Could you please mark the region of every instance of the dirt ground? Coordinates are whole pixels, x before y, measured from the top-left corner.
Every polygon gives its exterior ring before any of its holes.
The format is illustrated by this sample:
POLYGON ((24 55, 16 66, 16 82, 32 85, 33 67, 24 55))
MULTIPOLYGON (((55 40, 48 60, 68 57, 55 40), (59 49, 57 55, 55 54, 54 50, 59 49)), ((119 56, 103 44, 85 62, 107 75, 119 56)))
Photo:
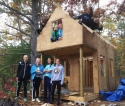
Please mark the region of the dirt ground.
POLYGON ((93 103, 95 102, 91 102, 88 106, 125 106, 125 100, 124 101, 116 102, 112 102, 104 101, 93 103))
MULTIPOLYGON (((89 102, 87 106, 125 106, 125 100, 120 102, 111 102, 105 101, 96 100, 89 102)), ((47 104, 45 105, 42 101, 41 103, 33 102, 29 102, 32 100, 27 100, 29 101, 24 103, 23 100, 20 99, 18 102, 21 106, 57 106, 56 103, 56 101, 54 105, 51 105, 47 104)), ((60 106, 85 106, 83 105, 74 105, 74 103, 69 101, 62 101, 62 102, 60 106)))
MULTIPOLYGON (((90 102, 88 102, 88 105, 86 105, 87 106, 125 106, 125 100, 123 100, 119 102, 113 102, 103 101, 103 99, 101 98, 96 99, 98 100, 94 100, 90 102)), ((42 102, 43 100, 43 98, 41 98, 41 102, 39 103, 35 102, 31 102, 31 95, 28 95, 28 99, 27 97, 28 101, 29 102, 24 102, 22 96, 20 96, 18 101, 15 102, 17 102, 21 105, 19 106, 57 106, 56 103, 57 100, 55 100, 55 104, 53 105, 46 105, 42 102)), ((83 105, 75 105, 74 102, 68 101, 61 101, 61 105, 60 106, 85 106, 83 105)), ((13 98, 10 100, 14 100, 15 101, 13 98)), ((4 97, 7 98, 9 97, 4 97)))

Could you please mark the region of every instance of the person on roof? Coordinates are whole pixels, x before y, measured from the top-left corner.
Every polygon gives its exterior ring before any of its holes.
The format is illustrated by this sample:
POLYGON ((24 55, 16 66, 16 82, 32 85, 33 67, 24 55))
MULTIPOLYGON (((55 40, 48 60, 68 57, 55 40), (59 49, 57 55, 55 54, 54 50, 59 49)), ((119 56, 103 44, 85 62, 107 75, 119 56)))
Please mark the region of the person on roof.
POLYGON ((72 18, 76 19, 80 19, 79 23, 82 25, 83 24, 84 24, 93 30, 98 29, 98 30, 102 30, 103 28, 102 24, 100 24, 99 19, 93 19, 93 11, 92 7, 89 7, 86 11, 86 13, 85 11, 82 15, 78 16, 72 18))
POLYGON ((47 18, 47 16, 43 16, 41 21, 40 24, 40 29, 37 29, 37 33, 40 34, 42 30, 45 26, 49 19, 49 15, 47 18))
POLYGON ((74 14, 73 10, 69 10, 68 12, 70 17, 73 18, 77 16, 78 15, 74 14))
POLYGON ((100 23, 99 18, 95 18, 91 20, 90 28, 93 30, 97 30, 96 29, 100 31, 103 30, 103 25, 100 23))
POLYGON ((93 11, 92 7, 90 7, 86 10, 88 11, 79 16, 74 17, 72 18, 77 19, 82 20, 78 22, 81 24, 82 24, 82 23, 89 27, 91 26, 91 22, 93 15, 93 11))

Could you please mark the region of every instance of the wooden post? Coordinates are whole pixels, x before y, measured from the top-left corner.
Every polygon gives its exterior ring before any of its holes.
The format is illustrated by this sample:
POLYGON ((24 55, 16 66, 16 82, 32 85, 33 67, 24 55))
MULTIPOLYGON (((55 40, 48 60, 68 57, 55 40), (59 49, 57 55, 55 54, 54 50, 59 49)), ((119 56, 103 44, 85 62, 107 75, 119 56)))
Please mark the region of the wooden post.
POLYGON ((41 60, 41 64, 43 65, 43 53, 41 53, 41 58, 40 56, 41 60))
POLYGON ((84 96, 84 83, 83 79, 84 75, 83 68, 83 47, 80 47, 79 51, 80 55, 80 96, 84 97, 82 96, 84 96))
MULTIPOLYGON (((85 71, 86 71, 85 67, 86 61, 84 57, 83 59, 83 67, 84 65, 83 70, 83 75, 87 74, 86 73, 85 71)), ((84 85, 83 86, 87 85, 85 83, 85 77, 83 77, 84 85)))
MULTIPOLYGON (((40 95, 41 97, 41 92, 43 88, 43 80, 42 79, 39 89, 40 95)), ((41 63, 43 66, 43 53, 41 53, 41 63)))
POLYGON ((93 83, 94 87, 94 93, 99 93, 99 68, 100 62, 99 64, 100 60, 100 57, 98 55, 97 50, 94 54, 93 52, 93 78, 94 82, 93 80, 94 84, 93 83))
POLYGON ((67 62, 65 58, 64 63, 64 70, 65 72, 64 73, 66 77, 66 66, 67 68, 66 64, 67 62))
POLYGON ((53 55, 54 61, 55 64, 56 59, 55 55, 54 57, 53 55))

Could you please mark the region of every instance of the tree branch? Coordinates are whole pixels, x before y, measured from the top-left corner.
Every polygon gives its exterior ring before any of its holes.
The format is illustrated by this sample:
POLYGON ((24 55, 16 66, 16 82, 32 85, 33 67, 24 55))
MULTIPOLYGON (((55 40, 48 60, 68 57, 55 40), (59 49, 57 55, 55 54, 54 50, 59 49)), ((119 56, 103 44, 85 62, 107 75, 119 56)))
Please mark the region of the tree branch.
POLYGON ((21 30, 19 30, 19 29, 7 24, 6 23, 7 26, 12 28, 18 31, 19 31, 24 34, 30 37, 32 37, 30 35, 21 30))
POLYGON ((0 4, 8 8, 8 10, 9 8, 11 12, 14 11, 12 12, 16 12, 16 13, 25 17, 30 21, 33 23, 33 22, 29 17, 18 11, 14 9, 8 5, 3 1, 4 2, 0 2, 0 4))
POLYGON ((18 37, 28 45, 29 45, 26 41, 19 36, 15 36, 14 34, 7 32, 1 32, 0 30, 0 33, 3 33, 8 34, 15 37, 18 37))
MULTIPOLYGON (((18 37, 22 40, 28 45, 29 45, 25 40, 18 36, 15 36, 14 34, 7 32, 0 32, 1 33, 9 34, 15 37, 18 37)), ((31 47, 30 49, 33 54, 35 53, 33 51, 31 47)))
POLYGON ((31 26, 31 23, 27 21, 26 21, 18 15, 14 14, 15 15, 16 15, 18 19, 19 19, 25 23, 31 26))

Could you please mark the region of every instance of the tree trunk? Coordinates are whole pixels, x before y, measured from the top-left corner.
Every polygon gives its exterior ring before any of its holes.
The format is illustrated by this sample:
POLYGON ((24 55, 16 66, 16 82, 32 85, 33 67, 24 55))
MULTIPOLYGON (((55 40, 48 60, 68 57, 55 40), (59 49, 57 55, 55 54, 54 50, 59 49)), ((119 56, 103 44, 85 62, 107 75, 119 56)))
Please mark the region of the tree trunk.
POLYGON ((38 55, 38 53, 36 51, 37 37, 38 35, 36 31, 38 28, 38 6, 39 0, 32 0, 32 22, 33 22, 31 26, 31 64, 34 64, 35 62, 35 60, 38 55))

